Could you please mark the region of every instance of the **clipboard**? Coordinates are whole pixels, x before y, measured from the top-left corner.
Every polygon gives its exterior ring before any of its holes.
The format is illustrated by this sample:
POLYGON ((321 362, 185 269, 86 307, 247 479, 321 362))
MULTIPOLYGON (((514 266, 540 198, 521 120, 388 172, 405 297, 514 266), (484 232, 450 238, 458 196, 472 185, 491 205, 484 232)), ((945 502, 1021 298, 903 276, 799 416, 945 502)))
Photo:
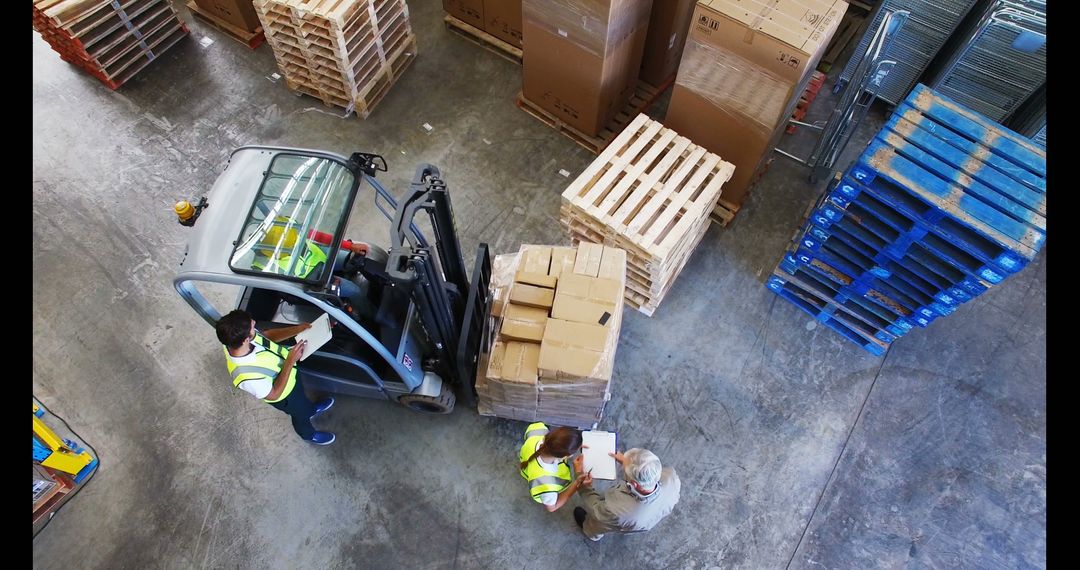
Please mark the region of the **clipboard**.
POLYGON ((616 432, 594 431, 582 431, 582 440, 583 446, 589 446, 582 449, 583 461, 583 471, 591 472, 593 479, 612 480, 616 479, 617 469, 616 460, 607 453, 616 453, 616 432))
POLYGON ((328 314, 324 313, 323 315, 311 323, 311 328, 301 332, 295 336, 295 341, 307 340, 307 346, 299 360, 303 361, 332 339, 332 334, 328 314))

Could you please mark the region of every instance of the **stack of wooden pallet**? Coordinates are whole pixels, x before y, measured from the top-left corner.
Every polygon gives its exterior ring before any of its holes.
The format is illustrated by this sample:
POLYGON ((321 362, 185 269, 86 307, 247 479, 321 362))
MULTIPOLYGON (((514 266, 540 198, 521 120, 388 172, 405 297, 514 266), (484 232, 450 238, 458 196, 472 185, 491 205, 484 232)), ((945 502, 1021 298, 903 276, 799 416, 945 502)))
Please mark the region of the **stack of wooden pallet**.
POLYGON ((710 225, 710 216, 721 195, 722 186, 734 173, 734 166, 643 114, 639 114, 615 140, 563 193, 560 219, 574 242, 594 242, 624 249, 628 252, 626 290, 626 302, 651 317, 710 225))
POLYGON ((103 0, 33 0, 33 27, 65 61, 80 66, 99 79, 112 89, 116 89, 186 35, 188 30, 168 0, 130 0, 126 2, 103 0))
POLYGON ((882 355, 896 338, 956 311, 958 307, 1005 280, 1032 261, 1046 239, 1046 152, 1029 140, 919 84, 899 107, 852 167, 839 178, 816 203, 766 285, 771 290, 874 355, 882 355))
POLYGON ((404 0, 255 0, 254 5, 262 23, 264 32, 289 88, 318 98, 329 106, 338 106, 365 119, 416 56, 416 42, 410 24, 408 7, 404 0))

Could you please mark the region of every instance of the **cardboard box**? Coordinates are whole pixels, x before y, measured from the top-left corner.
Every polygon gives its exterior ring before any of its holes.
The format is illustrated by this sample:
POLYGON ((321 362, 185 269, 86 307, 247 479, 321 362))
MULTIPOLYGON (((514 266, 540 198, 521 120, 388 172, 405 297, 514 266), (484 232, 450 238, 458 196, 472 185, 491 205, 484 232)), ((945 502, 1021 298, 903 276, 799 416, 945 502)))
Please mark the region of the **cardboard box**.
POLYGON ((609 329, 602 326, 549 318, 540 349, 538 364, 539 375, 545 379, 582 378, 604 377, 606 370, 610 369, 610 363, 604 359, 609 329))
POLYGON ((585 242, 579 242, 573 273, 581 275, 585 275, 594 277, 598 276, 600 266, 603 254, 604 245, 585 242))
POLYGON ((545 246, 536 246, 528 247, 522 246, 521 252, 521 260, 517 271, 531 273, 547 274, 548 272, 552 248, 545 246))
POLYGON ((522 39, 522 0, 484 0, 483 7, 485 22, 484 31, 516 47, 521 48, 523 44, 522 39))
POLYGON ((619 248, 604 246, 600 264, 598 270, 597 276, 601 278, 614 280, 621 283, 625 281, 625 276, 627 261, 627 254, 625 250, 619 248))
POLYGON ((623 293, 623 288, 620 281, 576 274, 566 274, 559 281, 550 317, 563 320, 607 326, 611 326, 619 300, 623 293))
POLYGON ((251 0, 195 0, 196 5, 203 11, 232 25, 247 31, 253 32, 262 26, 251 0))
POLYGON ((844 0, 698 0, 664 124, 736 166, 733 176, 723 187, 723 200, 741 205, 757 171, 779 139, 798 100, 847 7, 844 0))
POLYGON ((511 382, 536 385, 538 376, 538 364, 540 345, 536 343, 515 341, 506 343, 501 372, 501 379, 511 382))
POLYGON ((505 347, 506 343, 501 341, 496 341, 493 345, 488 360, 487 372, 486 377, 496 379, 500 378, 502 368, 505 354, 505 347))
POLYGON ((551 257, 548 274, 557 277, 564 271, 572 272, 575 264, 577 249, 570 247, 553 247, 551 250, 551 257))
POLYGON ((544 328, 548 319, 548 310, 543 308, 531 307, 513 304, 507 304, 499 336, 514 340, 538 342, 542 341, 544 328))
POLYGON ((555 288, 558 280, 556 276, 550 276, 546 273, 534 273, 522 271, 518 271, 515 275, 515 282, 523 283, 540 287, 551 288, 555 288))
POLYGON ((513 304, 550 309, 554 299, 554 290, 548 288, 538 287, 521 283, 514 283, 511 289, 509 300, 513 304))
POLYGON ((523 0, 523 95, 532 104, 554 115, 560 120, 588 137, 598 134, 625 105, 636 89, 652 0, 523 0))
POLYGON ((676 73, 685 44, 696 2, 695 0, 654 0, 648 27, 641 68, 640 78, 651 85, 659 86, 676 73))
POLYGON ((485 23, 484 0, 443 0, 444 11, 448 14, 464 22, 481 30, 484 30, 485 23))

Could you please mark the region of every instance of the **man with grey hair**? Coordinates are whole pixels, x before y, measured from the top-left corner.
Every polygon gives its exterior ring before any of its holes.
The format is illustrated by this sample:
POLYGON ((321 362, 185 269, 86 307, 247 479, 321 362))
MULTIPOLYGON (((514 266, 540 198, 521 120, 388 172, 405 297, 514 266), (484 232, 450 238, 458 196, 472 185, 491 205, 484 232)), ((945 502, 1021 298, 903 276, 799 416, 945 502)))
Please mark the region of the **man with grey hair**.
POLYGON ((649 450, 634 447, 624 453, 609 454, 623 467, 624 480, 609 488, 602 496, 587 483, 578 488, 587 508, 577 507, 574 511, 575 521, 591 541, 598 541, 608 532, 628 533, 643 532, 651 529, 672 511, 679 499, 681 483, 674 469, 670 467, 663 467, 659 458, 649 450))

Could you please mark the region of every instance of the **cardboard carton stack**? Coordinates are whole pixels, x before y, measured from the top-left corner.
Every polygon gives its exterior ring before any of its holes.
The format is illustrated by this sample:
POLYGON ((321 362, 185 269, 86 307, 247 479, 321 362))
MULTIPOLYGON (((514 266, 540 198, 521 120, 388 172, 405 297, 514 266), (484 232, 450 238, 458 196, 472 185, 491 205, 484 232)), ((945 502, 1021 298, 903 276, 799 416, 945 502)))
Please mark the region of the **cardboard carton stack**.
POLYGON ((696 0, 654 0, 650 18, 641 67, 640 78, 651 86, 662 87, 674 78, 684 49, 696 0))
POLYGON ((636 90, 650 13, 653 0, 523 0, 523 99, 529 104, 551 114, 558 120, 587 136, 596 136, 617 113, 623 109, 636 90))
POLYGON ((444 11, 451 17, 478 30, 491 35, 515 48, 522 48, 522 0, 443 0, 444 11))
POLYGON ((563 193, 559 219, 574 241, 590 241, 624 249, 628 252, 626 300, 632 306, 650 317, 655 311, 709 227, 710 216, 735 169, 733 165, 643 114, 639 114, 603 153, 572 182, 563 193))
POLYGON ((556 425, 590 427, 599 422, 610 393, 610 381, 621 324, 626 268, 626 252, 621 249, 583 242, 578 248, 524 245, 518 253, 495 256, 491 284, 493 303, 492 345, 481 355, 476 386, 481 414, 527 421, 542 421, 556 425))
POLYGON ((34 0, 33 5, 33 27, 66 62, 79 66, 99 79, 111 89, 116 89, 188 34, 188 30, 168 0, 149 0, 122 3, 105 0, 34 0))
POLYGON ((365 119, 416 56, 416 40, 411 28, 408 7, 404 0, 255 0, 254 5, 287 86, 291 89, 321 99, 326 105, 341 107, 365 119))
POLYGON ((735 175, 725 187, 723 203, 718 206, 717 217, 727 221, 737 212, 761 168, 766 164, 810 78, 847 8, 844 0, 698 0, 664 124, 736 165, 735 175))

